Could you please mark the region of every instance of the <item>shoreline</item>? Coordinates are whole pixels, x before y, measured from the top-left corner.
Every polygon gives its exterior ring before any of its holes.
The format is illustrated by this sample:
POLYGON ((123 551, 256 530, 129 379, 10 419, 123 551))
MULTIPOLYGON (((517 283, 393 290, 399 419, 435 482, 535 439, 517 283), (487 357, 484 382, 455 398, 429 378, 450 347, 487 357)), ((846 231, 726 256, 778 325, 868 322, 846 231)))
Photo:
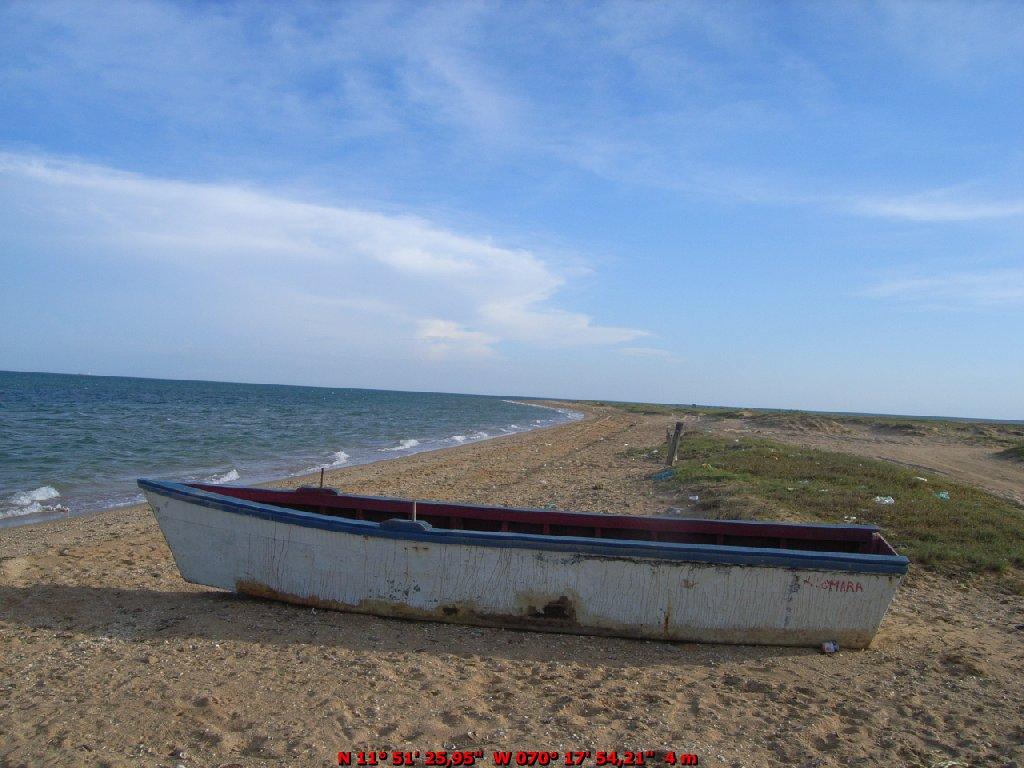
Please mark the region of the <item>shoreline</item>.
MULTIPOLYGON (((330 765, 338 749, 511 749, 538 743, 557 749, 612 749, 638 743, 654 749, 694 751, 707 766, 787 764, 834 768, 870 759, 889 764, 934 765, 939 759, 1018 764, 1024 752, 1006 717, 1016 711, 1024 670, 1019 654, 1021 599, 919 569, 902 585, 870 649, 825 655, 813 649, 668 643, 407 621, 321 610, 252 598, 183 582, 153 515, 145 504, 102 514, 0 530, 0 690, 8 706, 0 708, 0 764, 70 766, 83 762, 119 768, 131 766, 330 765)), ((687 501, 650 480, 659 465, 635 450, 661 444, 669 419, 584 404, 585 419, 471 444, 334 470, 324 478, 352 493, 639 515, 660 514, 687 501)), ((309 475, 283 484, 309 483, 309 475)))
MULTIPOLYGON (((325 466, 325 483, 333 474, 360 467, 397 461, 410 457, 459 449, 486 442, 548 430, 583 421, 589 418, 586 410, 562 401, 547 400, 539 402, 507 399, 508 403, 556 411, 564 415, 566 419, 553 424, 539 425, 503 434, 488 435, 481 438, 467 438, 458 444, 414 449, 394 455, 342 464, 334 467, 325 466)), ((0 517, 0 531, 97 516, 122 510, 128 510, 148 505, 144 500, 76 512, 51 510, 19 515, 0 517)), ((254 487, 293 487, 304 484, 298 481, 310 479, 319 481, 320 467, 311 472, 304 471, 250 483, 254 487)), ((235 484, 231 482, 222 485, 235 484)))
MULTIPOLYGON (((415 476, 439 466, 472 464, 483 453, 500 452, 500 446, 525 444, 529 446, 540 441, 541 436, 551 436, 555 440, 562 431, 592 422, 598 415, 599 407, 564 403, 560 401, 544 401, 558 405, 537 405, 546 408, 563 408, 579 413, 583 417, 512 433, 385 458, 376 461, 325 469, 324 484, 354 493, 366 495, 416 496, 425 500, 445 500, 442 494, 403 492, 401 488, 377 491, 367 485, 388 477, 415 476)), ((152 528, 163 544, 162 536, 146 501, 15 525, 0 526, 0 567, 5 558, 22 554, 21 546, 30 551, 55 548, 54 540, 106 538, 109 526, 119 524, 152 528)), ((319 470, 262 482, 257 486, 271 488, 293 488, 319 482, 319 470)), ((473 502, 472 494, 456 496, 447 500, 473 502)), ((613 511, 596 506, 594 511, 613 511)), ((486 498, 479 498, 480 503, 486 503, 486 498)), ((507 506, 518 506, 511 502, 507 506)))
MULTIPOLYGON (((564 421, 548 425, 544 425, 505 434, 501 434, 475 439, 468 439, 462 443, 412 451, 404 454, 356 463, 324 468, 324 486, 336 476, 341 476, 362 468, 384 466, 419 457, 433 457, 463 451, 472 447, 528 435, 535 435, 552 431, 593 418, 591 414, 582 409, 577 410, 523 401, 509 401, 524 405, 580 414, 579 418, 569 417, 564 421)), ((318 468, 315 472, 297 474, 256 483, 254 487, 279 488, 293 488, 308 484, 307 480, 319 482, 320 472, 318 468)), ((427 502, 434 499, 419 499, 427 502)))

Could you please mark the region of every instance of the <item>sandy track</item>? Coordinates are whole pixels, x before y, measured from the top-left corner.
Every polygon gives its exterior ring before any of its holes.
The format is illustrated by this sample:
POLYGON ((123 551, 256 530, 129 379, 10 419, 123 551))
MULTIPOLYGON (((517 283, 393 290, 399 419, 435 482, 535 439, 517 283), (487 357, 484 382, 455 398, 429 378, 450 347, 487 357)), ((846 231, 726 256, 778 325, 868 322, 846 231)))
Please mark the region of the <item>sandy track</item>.
MULTIPOLYGON (((674 644, 539 634, 413 622, 318 611, 234 596, 182 583, 153 519, 142 507, 0 534, 0 765, 214 766, 221 765, 331 765, 336 750, 368 748, 670 748, 695 751, 708 766, 842 766, 872 759, 886 765, 933 766, 955 758, 969 765, 1009 766, 1024 763, 1024 650, 1024 600, 959 586, 945 579, 916 573, 901 591, 872 649, 826 657, 811 650, 674 644)), ((653 494, 649 465, 623 456, 625 445, 655 445, 664 433, 665 420, 597 409, 586 422, 333 473, 331 483, 353 491, 644 514, 662 510, 669 501, 653 494)))
POLYGON ((722 421, 708 420, 701 422, 701 427, 717 433, 742 433, 766 437, 802 445, 808 445, 891 461, 907 466, 932 471, 980 488, 1024 505, 1024 463, 997 458, 996 453, 1004 447, 996 444, 982 445, 947 439, 940 436, 929 438, 883 434, 868 428, 853 426, 847 434, 834 434, 752 426, 744 420, 731 419, 722 421))

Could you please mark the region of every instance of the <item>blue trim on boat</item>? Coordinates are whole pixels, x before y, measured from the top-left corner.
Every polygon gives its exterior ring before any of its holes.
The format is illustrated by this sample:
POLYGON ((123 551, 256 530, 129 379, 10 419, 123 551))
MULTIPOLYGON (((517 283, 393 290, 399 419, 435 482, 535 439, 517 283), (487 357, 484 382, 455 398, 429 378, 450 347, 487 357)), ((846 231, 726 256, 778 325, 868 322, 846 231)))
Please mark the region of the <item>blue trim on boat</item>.
POLYGON ((411 530, 404 526, 388 526, 375 522, 324 515, 239 499, 196 489, 180 483, 145 479, 138 479, 138 485, 143 490, 205 507, 281 523, 357 535, 454 545, 520 548, 595 556, 642 558, 727 565, 762 566, 869 573, 905 574, 910 561, 904 556, 796 550, 577 537, 505 532, 471 531, 434 528, 427 530, 411 530))

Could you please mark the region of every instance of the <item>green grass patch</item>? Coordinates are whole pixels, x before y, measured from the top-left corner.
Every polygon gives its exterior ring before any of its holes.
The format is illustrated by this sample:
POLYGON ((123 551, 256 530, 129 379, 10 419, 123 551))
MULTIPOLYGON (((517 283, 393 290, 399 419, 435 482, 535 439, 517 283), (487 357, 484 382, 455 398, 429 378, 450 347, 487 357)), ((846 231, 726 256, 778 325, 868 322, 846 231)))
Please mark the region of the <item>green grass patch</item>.
POLYGON ((1004 450, 996 454, 1000 458, 1024 462, 1024 443, 1004 450))
MULTIPOLYGON (((680 493, 700 495, 699 509, 710 517, 796 520, 879 525, 888 540, 915 563, 949 575, 1001 574, 1007 585, 1021 591, 1020 569, 1024 569, 1024 508, 972 487, 882 461, 873 460, 842 453, 796 447, 764 439, 715 437, 704 433, 687 433, 681 441, 673 480, 680 493), (875 497, 893 497, 894 505, 876 503, 875 497)), ((649 450, 637 453, 654 462, 664 455, 664 446, 655 455, 649 450)))

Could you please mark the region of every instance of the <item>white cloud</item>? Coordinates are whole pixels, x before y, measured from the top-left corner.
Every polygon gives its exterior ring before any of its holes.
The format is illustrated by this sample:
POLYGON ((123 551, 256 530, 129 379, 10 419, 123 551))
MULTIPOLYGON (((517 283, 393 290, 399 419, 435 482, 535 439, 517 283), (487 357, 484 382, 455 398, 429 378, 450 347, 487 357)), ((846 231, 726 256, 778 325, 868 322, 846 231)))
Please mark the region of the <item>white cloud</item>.
POLYGON ((880 299, 889 299, 935 307, 989 307, 1024 303, 1024 269, 1009 269, 969 272, 959 272, 890 280, 878 283, 865 291, 865 295, 880 299))
POLYGON ((659 359, 669 361, 676 361, 681 359, 671 351, 660 348, 652 347, 621 347, 618 352, 631 357, 659 359))
POLYGON ((597 324, 590 316, 558 307, 555 299, 568 278, 550 260, 528 250, 505 247, 446 229, 423 219, 299 201, 236 185, 183 182, 142 176, 95 165, 14 153, 0 153, 0 203, 19 220, 19 237, 36 237, 38 247, 67 248, 67 260, 118 257, 133 270, 149 264, 171 264, 177 272, 226 288, 225 302, 245 291, 294 308, 281 310, 283 324, 310 317, 310 306, 316 306, 321 325, 347 328, 348 338, 386 326, 399 345, 431 358, 477 359, 493 355, 500 344, 510 342, 543 347, 616 344, 644 336, 642 330, 597 324))
POLYGON ((954 199, 947 195, 937 195, 933 193, 890 198, 864 199, 854 201, 850 206, 853 211, 864 215, 924 222, 942 222, 971 221, 1024 216, 1024 198, 999 200, 979 201, 964 199, 954 199))
POLYGON ((469 330, 452 321, 436 319, 420 320, 417 325, 416 338, 425 342, 424 352, 429 359, 443 359, 451 357, 464 358, 482 358, 491 357, 496 353, 492 345, 497 342, 498 338, 482 332, 469 330))

